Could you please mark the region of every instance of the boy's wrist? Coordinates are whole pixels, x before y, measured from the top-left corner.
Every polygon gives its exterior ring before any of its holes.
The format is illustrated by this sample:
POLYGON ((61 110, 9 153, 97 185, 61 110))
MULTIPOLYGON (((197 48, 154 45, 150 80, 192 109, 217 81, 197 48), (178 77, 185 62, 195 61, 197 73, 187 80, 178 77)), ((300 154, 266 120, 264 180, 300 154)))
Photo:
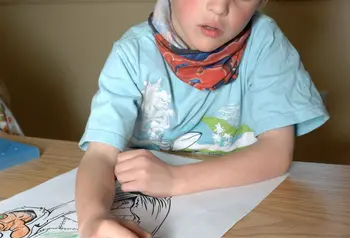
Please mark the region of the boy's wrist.
POLYGON ((77 211, 77 216, 79 224, 82 225, 83 225, 89 221, 97 218, 106 217, 110 216, 110 210, 107 209, 101 205, 102 206, 94 206, 94 209, 89 209, 93 207, 91 207, 86 210, 82 213, 78 213, 77 211))
POLYGON ((173 185, 172 194, 173 196, 182 195, 186 193, 186 189, 188 186, 188 180, 186 174, 186 170, 185 166, 175 166, 172 171, 173 181, 173 185))

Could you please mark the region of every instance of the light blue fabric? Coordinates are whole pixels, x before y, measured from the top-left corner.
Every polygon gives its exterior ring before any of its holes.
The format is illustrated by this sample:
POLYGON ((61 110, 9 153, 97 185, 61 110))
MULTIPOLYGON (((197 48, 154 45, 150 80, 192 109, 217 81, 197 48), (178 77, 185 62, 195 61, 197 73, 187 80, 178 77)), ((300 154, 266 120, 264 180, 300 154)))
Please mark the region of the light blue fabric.
POLYGON ((92 100, 91 113, 83 136, 80 142, 81 149, 86 150, 88 142, 95 141, 109 144, 123 151, 128 147, 140 147, 148 149, 178 150, 201 153, 218 154, 229 153, 237 149, 248 146, 256 142, 257 136, 267 131, 286 126, 295 125, 296 136, 303 135, 323 125, 330 118, 320 96, 309 75, 304 69, 297 52, 273 20, 259 12, 254 18, 252 33, 242 60, 238 79, 232 83, 213 91, 199 91, 178 79, 163 60, 157 48, 150 28, 146 22, 133 27, 118 41, 114 45, 99 78, 99 90, 92 100))

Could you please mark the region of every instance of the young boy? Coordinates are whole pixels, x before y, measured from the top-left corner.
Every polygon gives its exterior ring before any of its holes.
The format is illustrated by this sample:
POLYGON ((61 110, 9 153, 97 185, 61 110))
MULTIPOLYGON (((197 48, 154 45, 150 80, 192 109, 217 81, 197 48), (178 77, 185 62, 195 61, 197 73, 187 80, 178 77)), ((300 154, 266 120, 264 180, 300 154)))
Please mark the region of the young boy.
POLYGON ((78 171, 76 191, 77 212, 81 237, 111 238, 148 237, 146 233, 134 224, 121 223, 112 219, 109 212, 113 199, 116 177, 120 183, 124 192, 139 192, 156 197, 181 195, 212 189, 249 184, 281 175, 288 170, 293 157, 294 137, 310 132, 325 123, 329 117, 324 107, 320 96, 303 66, 297 52, 286 38, 273 20, 257 11, 265 1, 258 0, 158 0, 154 13, 150 15, 148 22, 132 27, 114 46, 99 78, 99 90, 93 99, 90 117, 80 145, 86 152, 78 171), (148 149, 184 151, 223 155, 219 158, 196 164, 175 167, 164 163, 147 151, 140 149, 125 151, 127 147, 148 149))

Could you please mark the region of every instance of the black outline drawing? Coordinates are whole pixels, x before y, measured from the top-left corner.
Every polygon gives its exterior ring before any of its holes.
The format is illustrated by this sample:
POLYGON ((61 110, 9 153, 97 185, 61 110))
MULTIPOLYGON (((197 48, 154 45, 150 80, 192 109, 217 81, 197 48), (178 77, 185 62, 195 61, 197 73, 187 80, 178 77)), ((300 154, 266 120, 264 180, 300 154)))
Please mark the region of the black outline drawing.
MULTIPOLYGON (((0 238, 34 238, 49 237, 49 235, 56 233, 62 233, 62 238, 65 234, 70 235, 77 234, 77 225, 75 205, 75 200, 70 201, 49 209, 42 207, 20 207, 0 214, 0 238), (18 220, 15 225, 12 221, 12 226, 9 227, 10 222, 5 220, 10 218, 18 220), (22 233, 24 236, 18 235, 22 233)), ((170 213, 171 207, 171 197, 161 198, 155 198, 139 193, 125 193, 120 190, 120 186, 117 186, 114 202, 110 212, 118 218, 133 221, 151 233, 154 237, 170 213)))

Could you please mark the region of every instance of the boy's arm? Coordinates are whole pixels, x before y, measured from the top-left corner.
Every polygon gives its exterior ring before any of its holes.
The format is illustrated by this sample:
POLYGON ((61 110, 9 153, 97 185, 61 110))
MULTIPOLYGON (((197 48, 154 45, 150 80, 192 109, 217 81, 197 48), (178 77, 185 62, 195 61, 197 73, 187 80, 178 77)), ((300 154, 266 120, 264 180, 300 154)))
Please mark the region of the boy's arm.
POLYGON ((119 151, 119 150, 105 144, 92 142, 90 143, 79 167, 76 180, 76 207, 79 224, 79 228, 83 227, 87 220, 98 217, 106 217, 109 213, 114 199, 115 189, 115 181, 114 168, 119 151))
POLYGON ((206 161, 199 163, 181 166, 177 168, 175 173, 178 181, 180 181, 174 189, 174 194, 186 194, 205 190, 244 185, 269 179, 283 174, 288 171, 293 158, 294 144, 294 127, 290 126, 284 128, 272 130, 260 135, 256 143, 240 151, 229 154, 217 159, 206 161))

